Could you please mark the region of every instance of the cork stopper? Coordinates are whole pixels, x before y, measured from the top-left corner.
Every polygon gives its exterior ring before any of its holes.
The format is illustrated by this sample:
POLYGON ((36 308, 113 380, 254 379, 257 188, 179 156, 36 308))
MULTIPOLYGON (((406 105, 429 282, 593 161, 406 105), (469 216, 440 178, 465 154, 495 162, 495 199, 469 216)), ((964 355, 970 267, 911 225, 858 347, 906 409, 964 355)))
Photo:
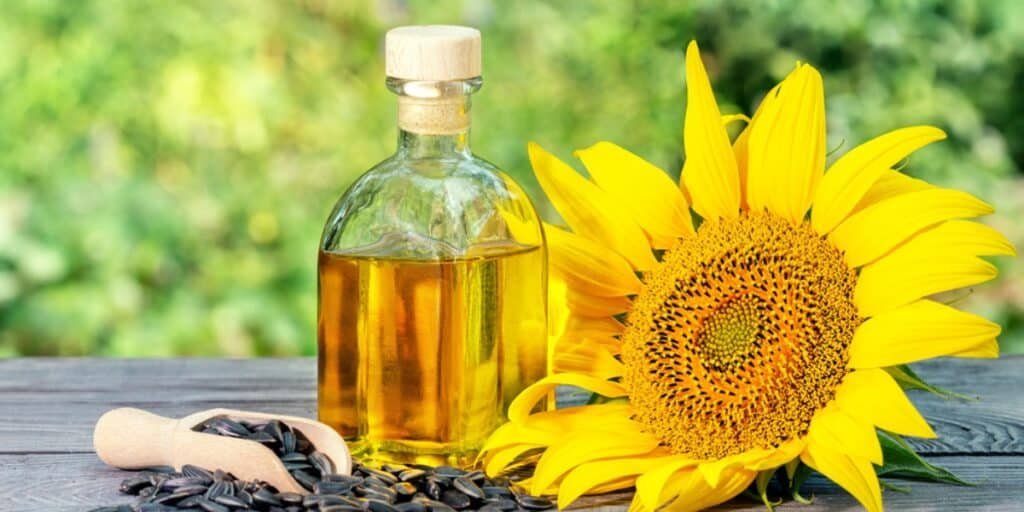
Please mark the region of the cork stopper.
POLYGON ((385 38, 386 72, 388 77, 410 80, 435 81, 462 80, 481 76, 481 36, 479 30, 469 27, 445 25, 424 25, 399 27, 388 31, 385 38))

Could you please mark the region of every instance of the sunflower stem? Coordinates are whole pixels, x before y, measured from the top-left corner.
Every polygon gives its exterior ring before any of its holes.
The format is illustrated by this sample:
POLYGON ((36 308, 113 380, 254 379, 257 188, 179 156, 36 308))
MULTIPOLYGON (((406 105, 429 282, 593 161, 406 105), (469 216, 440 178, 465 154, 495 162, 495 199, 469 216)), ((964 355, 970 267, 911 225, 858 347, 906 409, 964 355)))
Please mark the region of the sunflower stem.
POLYGON ((773 468, 775 469, 766 470, 759 472, 755 480, 757 492, 759 498, 769 511, 773 511, 774 507, 782 503, 781 499, 773 501, 768 497, 767 492, 768 485, 775 474, 778 468, 773 468))
POLYGON ((812 503, 814 499, 813 494, 809 499, 800 494, 800 490, 803 484, 810 475, 811 471, 810 467, 802 463, 798 463, 793 473, 793 476, 790 481, 790 490, 792 498, 796 501, 802 504, 808 505, 812 503))

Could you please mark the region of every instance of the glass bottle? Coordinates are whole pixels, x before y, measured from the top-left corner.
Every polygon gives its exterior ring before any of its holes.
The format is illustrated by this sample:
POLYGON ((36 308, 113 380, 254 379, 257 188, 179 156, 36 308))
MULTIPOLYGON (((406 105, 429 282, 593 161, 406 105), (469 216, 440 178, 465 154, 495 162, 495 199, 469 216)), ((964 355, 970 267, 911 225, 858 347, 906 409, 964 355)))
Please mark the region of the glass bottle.
POLYGON ((461 26, 401 27, 387 33, 387 86, 398 95, 399 131, 397 152, 361 176, 341 198, 327 220, 318 253, 318 405, 320 420, 335 428, 349 441, 353 454, 365 461, 469 465, 488 435, 502 422, 508 404, 519 391, 547 374, 546 318, 546 252, 541 224, 524 190, 493 165, 473 155, 469 147, 470 95, 480 88, 480 32, 461 26))

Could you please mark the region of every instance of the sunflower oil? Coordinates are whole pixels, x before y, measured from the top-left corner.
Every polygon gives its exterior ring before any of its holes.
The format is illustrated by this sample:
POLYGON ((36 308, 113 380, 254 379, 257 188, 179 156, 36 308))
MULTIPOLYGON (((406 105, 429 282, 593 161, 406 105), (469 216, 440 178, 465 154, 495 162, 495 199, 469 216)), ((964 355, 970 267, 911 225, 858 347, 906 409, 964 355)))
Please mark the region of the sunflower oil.
POLYGON ((363 174, 341 197, 326 221, 318 256, 318 417, 341 433, 361 462, 470 465, 487 437, 500 425, 514 396, 548 373, 546 318, 546 252, 542 224, 526 193, 507 175, 469 150, 470 95, 480 88, 480 33, 467 27, 431 26, 395 28, 386 35, 387 87, 398 95, 398 151, 363 174))
POLYGON ((319 269, 320 311, 318 322, 319 351, 319 418, 350 439, 354 455, 390 461, 464 465, 470 461, 489 434, 501 423, 507 401, 527 384, 543 377, 547 371, 544 324, 544 297, 540 295, 544 258, 539 247, 489 247, 486 254, 443 261, 374 258, 321 252, 319 269))

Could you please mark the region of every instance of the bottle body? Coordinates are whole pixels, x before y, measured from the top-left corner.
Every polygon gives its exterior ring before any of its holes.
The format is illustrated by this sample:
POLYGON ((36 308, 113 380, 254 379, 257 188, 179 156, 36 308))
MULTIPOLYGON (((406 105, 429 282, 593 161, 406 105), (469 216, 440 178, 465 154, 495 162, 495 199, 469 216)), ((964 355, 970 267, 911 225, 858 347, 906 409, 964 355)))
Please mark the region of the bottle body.
POLYGON ((424 135, 402 132, 399 152, 363 176, 339 201, 325 228, 319 252, 318 278, 319 418, 339 431, 351 444, 353 454, 371 462, 405 462, 469 465, 488 435, 502 422, 508 405, 515 394, 548 373, 546 338, 546 251, 539 219, 524 192, 508 177, 463 147, 465 134, 424 135))

